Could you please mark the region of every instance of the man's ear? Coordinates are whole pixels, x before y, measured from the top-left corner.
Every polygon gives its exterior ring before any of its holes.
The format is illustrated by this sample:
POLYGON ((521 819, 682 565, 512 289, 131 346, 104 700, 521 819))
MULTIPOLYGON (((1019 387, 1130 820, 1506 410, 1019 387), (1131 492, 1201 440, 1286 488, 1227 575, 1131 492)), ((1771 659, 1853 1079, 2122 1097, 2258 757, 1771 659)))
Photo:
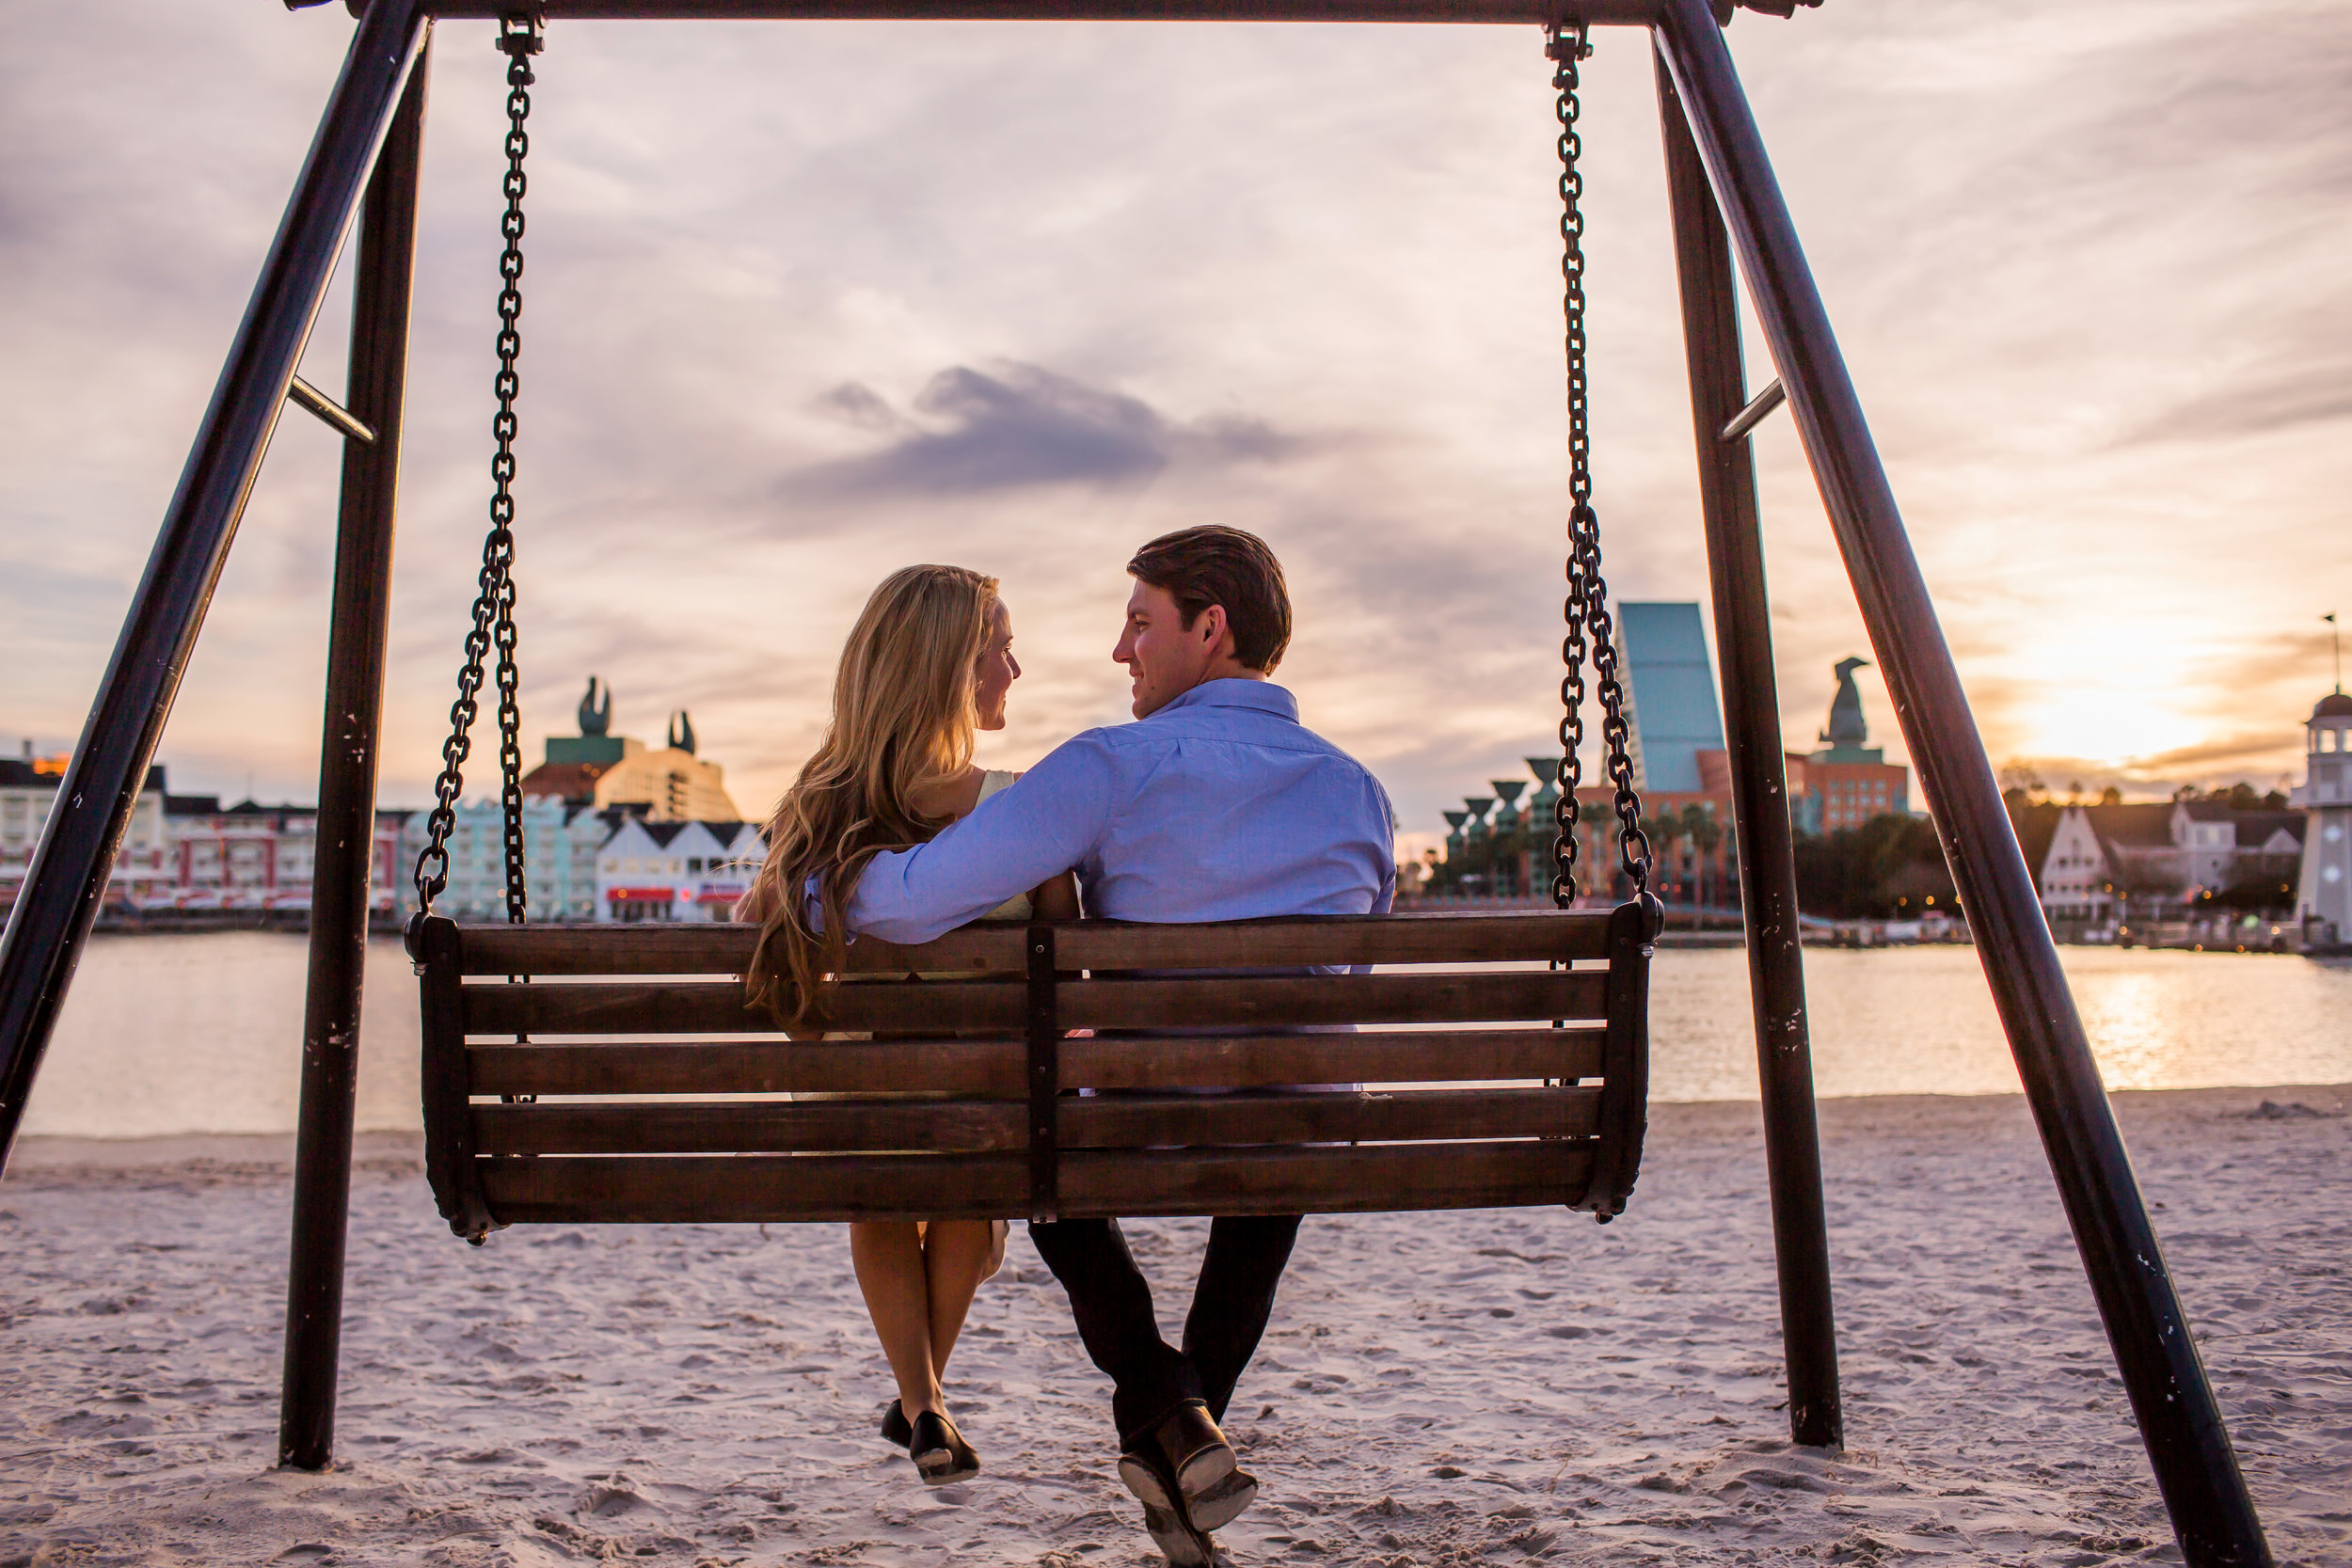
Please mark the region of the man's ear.
POLYGON ((1213 657, 1231 653, 1232 635, 1225 608, 1218 604, 1212 604, 1201 611, 1196 623, 1195 633, 1213 657))

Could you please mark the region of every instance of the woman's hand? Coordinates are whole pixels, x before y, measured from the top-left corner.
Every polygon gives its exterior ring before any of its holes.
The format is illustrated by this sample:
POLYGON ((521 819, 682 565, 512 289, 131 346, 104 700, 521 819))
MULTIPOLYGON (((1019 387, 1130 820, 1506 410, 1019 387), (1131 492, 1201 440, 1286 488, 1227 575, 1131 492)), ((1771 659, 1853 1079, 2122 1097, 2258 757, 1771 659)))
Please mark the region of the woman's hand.
POLYGON ((1079 919, 1081 915, 1077 887, 1073 872, 1065 871, 1034 889, 1030 895, 1035 918, 1045 921, 1068 921, 1079 919))

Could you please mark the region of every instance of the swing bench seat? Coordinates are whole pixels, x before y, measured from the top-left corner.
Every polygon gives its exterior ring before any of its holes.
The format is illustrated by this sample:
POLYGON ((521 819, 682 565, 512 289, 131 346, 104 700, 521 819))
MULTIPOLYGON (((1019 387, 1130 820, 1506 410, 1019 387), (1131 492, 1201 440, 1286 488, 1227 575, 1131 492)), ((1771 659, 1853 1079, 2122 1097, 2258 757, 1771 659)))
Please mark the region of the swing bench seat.
POLYGON ((475 1243, 506 1224, 818 1221, 1327 1212, 1560 1204, 1612 1218, 1633 1188, 1645 1122, 1647 968, 1660 906, 1643 899, 1606 912, 1524 911, 1295 918, 1182 925, 977 923, 917 948, 861 940, 820 1022, 832 1038, 793 1040, 743 999, 755 929, 739 926, 464 926, 432 915, 414 931, 423 1011, 422 1087, 429 1181, 454 1233, 475 1243), (1371 973, 1297 974, 1305 966, 1368 966, 1371 973))

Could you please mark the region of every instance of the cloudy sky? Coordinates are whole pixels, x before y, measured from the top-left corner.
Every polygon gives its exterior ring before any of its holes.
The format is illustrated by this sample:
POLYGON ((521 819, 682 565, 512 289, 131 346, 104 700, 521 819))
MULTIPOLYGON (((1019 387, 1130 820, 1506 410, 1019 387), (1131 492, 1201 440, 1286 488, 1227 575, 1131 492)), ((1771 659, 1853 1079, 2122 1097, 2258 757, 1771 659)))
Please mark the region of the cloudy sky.
MULTIPOLYGON (((950 559, 1003 578, 1027 673, 988 761, 1019 766, 1074 729, 1124 717, 1125 683, 1108 658, 1134 544, 1210 518, 1261 531, 1288 564, 1302 628, 1283 671, 1309 718, 1382 773, 1410 832, 1542 747, 1553 721, 1563 458, 1549 71, 1532 28, 590 23, 552 30, 534 99, 519 490, 526 744, 564 732, 589 672, 615 685, 617 728, 650 738, 684 705, 747 812, 764 812, 820 725, 832 658, 864 593, 897 563, 950 559)), ((1788 22, 1744 15, 1730 36, 1996 763, 2034 761, 2054 784, 2279 779, 2298 769, 2299 721, 2331 679, 2324 611, 2352 612, 2352 17, 2337 0, 1836 0, 1788 22)), ((351 28, 340 6, 290 15, 267 0, 84 0, 21 16, 0 74, 0 738, 56 751, 73 739, 351 28)), ((383 800, 426 798, 485 518, 502 92, 487 24, 447 24, 435 44, 383 800)), ((1706 599, 1649 62, 1640 35, 1600 34, 1587 112, 1598 493, 1612 588, 1623 598, 1706 599)), ((334 438, 298 412, 281 425, 162 750, 176 788, 312 800, 336 461, 334 438)), ((1821 724, 1836 658, 1868 649, 1788 421, 1759 436, 1782 697, 1792 745, 1821 724)), ((337 288, 304 372, 339 388, 346 294, 337 288)), ((1865 682, 1875 735, 1901 752, 1883 690, 1865 682)))

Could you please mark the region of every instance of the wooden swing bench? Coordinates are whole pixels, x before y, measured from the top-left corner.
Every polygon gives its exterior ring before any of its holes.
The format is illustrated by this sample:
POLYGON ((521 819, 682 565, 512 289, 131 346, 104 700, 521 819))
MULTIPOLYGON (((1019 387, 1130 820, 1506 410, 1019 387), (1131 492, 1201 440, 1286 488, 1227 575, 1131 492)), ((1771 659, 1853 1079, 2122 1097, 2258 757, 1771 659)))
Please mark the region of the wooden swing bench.
POLYGON ((1607 912, 1525 911, 1303 918, 1185 925, 977 923, 918 948, 861 941, 822 1020, 825 1031, 870 1037, 794 1040, 745 1004, 741 979, 757 933, 743 926, 462 926, 435 915, 418 925, 428 1174, 442 1215, 470 1242, 508 1224, 802 1221, 1324 1212, 1561 1204, 1612 1218, 1634 1186, 1645 1120, 1647 966, 1659 906, 1639 900, 1607 912), (1309 966, 1384 966, 1370 973, 1295 974, 1309 966), (1313 1085, 1415 1085, 1336 1092, 1313 1085))

